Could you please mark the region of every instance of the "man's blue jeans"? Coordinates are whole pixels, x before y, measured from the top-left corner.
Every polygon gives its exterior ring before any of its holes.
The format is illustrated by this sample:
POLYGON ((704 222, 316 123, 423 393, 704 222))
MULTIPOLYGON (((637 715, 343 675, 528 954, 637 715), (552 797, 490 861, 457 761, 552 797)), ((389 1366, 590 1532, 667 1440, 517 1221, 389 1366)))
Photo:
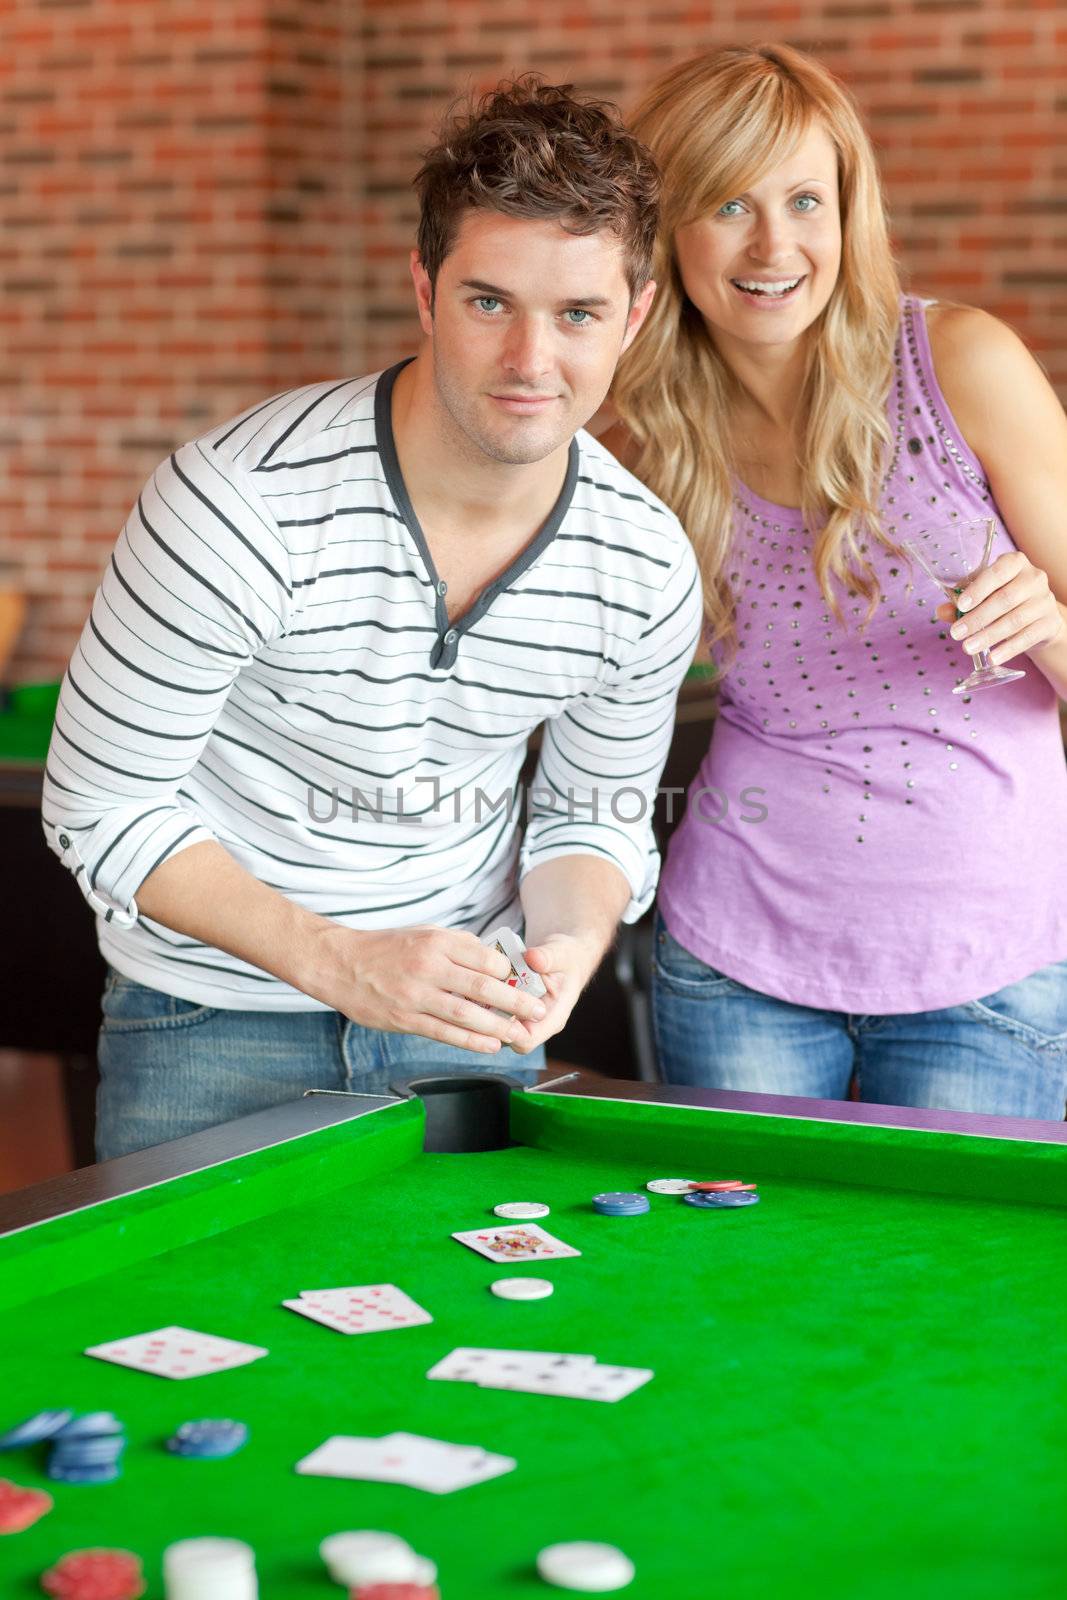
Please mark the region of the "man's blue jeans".
POLYGON ((98 1057, 101 1077, 97 1106, 96 1158, 103 1160, 175 1138, 300 1097, 306 1089, 344 1089, 372 1093, 387 1092, 391 1083, 425 1072, 462 1073, 478 1071, 507 1074, 523 1084, 532 1083, 545 1064, 544 1047, 521 1057, 506 1047, 491 1056, 440 1044, 426 1038, 377 1031, 359 1026, 333 1011, 262 1012, 226 1010, 178 999, 110 971, 105 988, 98 1057))
POLYGON ((652 984, 654 1036, 661 1074, 668 1083, 830 1099, 845 1099, 855 1072, 861 1100, 876 1103, 1063 1120, 1067 1096, 1067 962, 1055 963, 1014 984, 972 1002, 916 1014, 858 1015, 802 1007, 755 991, 708 966, 679 943, 656 916, 652 984))

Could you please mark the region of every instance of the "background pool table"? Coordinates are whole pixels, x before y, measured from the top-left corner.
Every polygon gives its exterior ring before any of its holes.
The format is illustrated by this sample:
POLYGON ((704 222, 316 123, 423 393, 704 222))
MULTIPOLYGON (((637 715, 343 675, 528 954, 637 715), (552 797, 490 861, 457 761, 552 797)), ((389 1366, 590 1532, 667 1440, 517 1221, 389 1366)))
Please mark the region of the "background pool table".
MULTIPOLYGON (((510 1148, 463 1154, 424 1153, 422 1102, 320 1096, 0 1200, 0 1292, 5 1350, 2 1427, 40 1408, 114 1409, 130 1436, 121 1481, 100 1487, 52 1485, 57 1507, 31 1530, 0 1542, 0 1593, 30 1596, 43 1569, 67 1549, 103 1544, 132 1548, 146 1560, 150 1596, 160 1596, 160 1551, 171 1539, 209 1532, 246 1538, 257 1550, 262 1597, 303 1600, 333 1592, 316 1552, 325 1534, 358 1526, 397 1530, 439 1564, 442 1600, 509 1600, 550 1593, 533 1570, 538 1549, 558 1540, 590 1538, 618 1544, 637 1564, 633 1600, 726 1594, 777 1600, 1028 1600, 1062 1594, 1067 1574, 1065 1340, 1067 1149, 1062 1126, 625 1085, 512 1095, 510 1148), (396 1429, 481 1445, 517 1458, 514 1473, 446 1497, 391 1486, 297 1476, 292 1465, 333 1433, 382 1434, 396 1429), (573 1351, 656 1370, 651 1383, 611 1405, 426 1381, 426 1369, 458 1344, 573 1351), (268 1346, 267 1359, 181 1384, 85 1358, 86 1345, 174 1323, 268 1346), (432 1325, 346 1338, 284 1310, 279 1302, 308 1287, 396 1282, 434 1315, 432 1325), (548 1228, 583 1252, 580 1258, 500 1269, 448 1237, 484 1222, 496 1202, 545 1200, 548 1228), (638 1188, 659 1175, 758 1180, 759 1206, 705 1213, 663 1196, 640 1218, 602 1218, 588 1204, 597 1190, 638 1188), (227 1461, 177 1460, 161 1444, 183 1419, 232 1415, 250 1423, 250 1445, 227 1461), (487 1284, 507 1271, 553 1278, 553 1297, 528 1304, 496 1300, 487 1284)), ((48 1487, 41 1447, 0 1459, 0 1475, 48 1487)))

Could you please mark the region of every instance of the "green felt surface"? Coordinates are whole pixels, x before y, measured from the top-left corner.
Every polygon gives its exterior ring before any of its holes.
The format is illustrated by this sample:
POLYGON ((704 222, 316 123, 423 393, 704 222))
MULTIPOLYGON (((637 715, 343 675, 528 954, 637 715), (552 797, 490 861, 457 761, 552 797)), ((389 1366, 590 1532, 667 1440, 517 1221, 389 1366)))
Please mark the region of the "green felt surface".
POLYGON ((0 761, 36 764, 44 763, 47 754, 60 686, 58 682, 18 686, 6 692, 0 702, 0 761))
MULTIPOLYGON (((57 1509, 32 1530, 0 1542, 0 1594, 32 1595, 40 1570, 68 1548, 113 1543, 141 1553, 158 1598, 160 1550, 170 1539, 204 1533, 235 1535, 256 1546, 263 1599, 308 1600, 333 1592, 316 1553, 321 1537, 344 1528, 393 1528, 440 1565, 442 1600, 511 1600, 548 1593, 532 1569, 538 1548, 560 1539, 596 1538, 620 1545, 638 1565, 633 1600, 735 1591, 750 1600, 819 1596, 819 1600, 1027 1600, 1061 1594, 1067 1565, 1063 1285, 1067 1284, 1063 1148, 591 1100, 517 1096, 511 1150, 460 1156, 419 1153, 419 1108, 400 1106, 0 1242, 0 1279, 7 1287, 3 1424, 43 1407, 111 1408, 128 1424, 125 1476, 106 1487, 53 1486, 57 1509), (517 1458, 514 1474, 452 1495, 295 1475, 292 1464, 333 1433, 382 1434, 398 1429, 487 1447, 517 1458), (614 1405, 508 1393, 425 1380, 426 1368, 458 1344, 589 1352, 602 1360, 655 1368, 654 1381, 614 1405), (235 1371, 179 1384, 84 1358, 85 1345, 175 1322, 268 1346, 270 1357, 235 1371), (396 1282, 434 1315, 430 1326, 345 1338, 281 1308, 303 1288, 396 1282), (548 1228, 583 1252, 581 1258, 501 1269, 449 1239, 451 1231, 482 1225, 493 1203, 518 1198, 549 1202, 548 1228), (660 1196, 642 1218, 600 1218, 588 1206, 594 1191, 638 1187, 654 1176, 743 1176, 761 1182, 760 1206, 707 1214, 660 1196), (251 1424, 250 1446, 228 1461, 178 1461, 160 1447, 177 1423, 196 1416, 237 1416, 251 1424), (553 1278, 555 1295, 527 1305, 498 1301, 486 1286, 509 1271, 553 1278)), ((5 1456, 0 1474, 47 1487, 42 1447, 5 1456)))

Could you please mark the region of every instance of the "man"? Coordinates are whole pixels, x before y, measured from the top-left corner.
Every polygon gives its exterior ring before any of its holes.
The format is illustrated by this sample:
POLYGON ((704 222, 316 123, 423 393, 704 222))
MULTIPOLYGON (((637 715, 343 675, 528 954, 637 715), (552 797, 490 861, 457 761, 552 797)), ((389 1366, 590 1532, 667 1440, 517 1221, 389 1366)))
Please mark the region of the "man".
POLYGON ((647 314, 659 183, 650 157, 603 107, 526 78, 493 94, 448 128, 417 176, 421 221, 411 266, 424 342, 416 358, 371 378, 321 383, 277 396, 179 449, 148 483, 121 536, 64 683, 45 783, 44 829, 97 912, 100 945, 111 969, 103 1004, 98 1154, 105 1158, 326 1086, 381 1089, 408 1063, 535 1072, 623 919, 634 920, 651 901, 659 865, 650 827, 652 799, 670 740, 674 698, 696 642, 701 606, 695 562, 678 522, 592 438, 576 434, 602 403, 618 358, 647 314), (480 938, 500 925, 524 926, 530 966, 548 987, 543 1003, 506 985, 507 961, 480 938), (524 835, 516 799, 528 736, 546 724, 524 835))

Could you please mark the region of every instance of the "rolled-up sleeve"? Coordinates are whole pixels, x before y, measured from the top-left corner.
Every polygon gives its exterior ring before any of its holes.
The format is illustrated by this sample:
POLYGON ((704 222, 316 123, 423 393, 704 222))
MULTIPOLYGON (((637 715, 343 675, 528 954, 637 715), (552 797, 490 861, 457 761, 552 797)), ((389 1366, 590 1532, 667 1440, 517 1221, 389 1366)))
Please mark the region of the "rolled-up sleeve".
POLYGON ((62 685, 44 780, 42 817, 47 843, 74 874, 92 908, 108 920, 127 927, 137 920, 136 891, 153 869, 185 847, 214 837, 182 802, 180 786, 206 744, 235 679, 250 658, 283 630, 292 595, 289 554, 269 511, 237 462, 199 441, 184 446, 159 467, 142 491, 118 540, 62 685))
POLYGON ((657 788, 672 738, 678 689, 697 647, 702 617, 702 592, 695 558, 687 540, 679 534, 677 558, 659 594, 652 614, 632 644, 626 659, 610 672, 598 694, 572 704, 545 725, 536 772, 528 795, 527 822, 520 859, 521 876, 539 864, 568 855, 595 855, 616 864, 630 885, 631 897, 622 921, 635 922, 650 905, 658 879, 660 862, 652 825, 657 788))

